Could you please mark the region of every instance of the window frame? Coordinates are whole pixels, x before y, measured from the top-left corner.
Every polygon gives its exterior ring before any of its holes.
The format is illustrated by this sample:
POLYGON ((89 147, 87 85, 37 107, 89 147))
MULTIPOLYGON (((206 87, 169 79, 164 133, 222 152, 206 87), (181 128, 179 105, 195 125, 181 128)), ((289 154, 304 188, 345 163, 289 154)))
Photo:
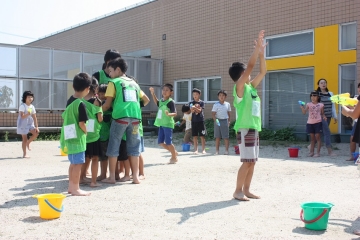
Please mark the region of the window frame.
MULTIPOLYGON (((355 21, 353 22, 351 22, 339 24, 339 32, 338 39, 339 37, 338 41, 339 43, 338 50, 341 51, 356 50, 356 45, 354 48, 350 48, 342 49, 341 44, 342 46, 342 28, 343 26, 355 24, 357 30, 357 22, 355 21)), ((357 38, 356 41, 357 43, 357 38)))
MULTIPOLYGON (((314 54, 315 42, 314 44, 315 38, 314 33, 314 29, 307 29, 309 30, 305 30, 288 33, 281 34, 265 37, 264 41, 267 42, 269 42, 266 40, 280 38, 290 36, 298 35, 308 33, 312 33, 312 51, 310 52, 299 53, 295 54, 291 54, 274 56, 269 56, 267 55, 267 51, 265 51, 265 59, 273 59, 290 57, 307 55, 311 55, 314 54)), ((270 45, 266 47, 269 48, 270 46, 270 45)))
POLYGON ((182 79, 174 80, 174 96, 175 104, 184 104, 189 103, 192 99, 192 90, 191 85, 192 87, 192 81, 196 81, 203 80, 204 82, 204 92, 202 92, 200 99, 204 101, 206 103, 216 103, 217 101, 218 100, 213 101, 209 101, 208 98, 208 80, 211 79, 219 79, 220 81, 220 86, 222 86, 222 77, 220 76, 209 76, 211 77, 196 78, 182 79), (179 82, 188 82, 188 100, 187 102, 183 102, 177 101, 178 97, 177 90, 178 86, 177 83, 179 82))

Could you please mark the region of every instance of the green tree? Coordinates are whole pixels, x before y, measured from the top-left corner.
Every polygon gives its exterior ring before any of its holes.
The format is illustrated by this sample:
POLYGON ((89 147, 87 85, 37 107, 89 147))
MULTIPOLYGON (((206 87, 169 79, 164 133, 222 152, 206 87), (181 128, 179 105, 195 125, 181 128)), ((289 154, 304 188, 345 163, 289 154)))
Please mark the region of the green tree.
POLYGON ((5 85, 6 86, 1 87, 0 90, 0 107, 5 108, 3 107, 7 108, 8 107, 13 103, 12 98, 14 94, 13 95, 13 90, 5 85))

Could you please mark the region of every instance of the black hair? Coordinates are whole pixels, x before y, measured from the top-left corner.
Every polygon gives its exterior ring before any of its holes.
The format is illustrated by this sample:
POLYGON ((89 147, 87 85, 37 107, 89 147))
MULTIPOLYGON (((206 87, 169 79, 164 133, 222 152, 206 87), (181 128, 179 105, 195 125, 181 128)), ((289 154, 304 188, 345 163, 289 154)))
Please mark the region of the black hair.
POLYGON ((225 95, 226 96, 227 96, 227 92, 224 90, 219 90, 217 95, 219 96, 221 93, 225 95))
POLYGON ((103 63, 102 66, 102 70, 105 70, 106 68, 106 63, 103 63))
MULTIPOLYGON (((321 92, 321 90, 319 86, 320 81, 324 80, 327 84, 327 80, 323 78, 322 78, 320 79, 319 79, 317 83, 318 87, 316 90, 316 91, 321 92)), ((325 91, 326 89, 326 92, 329 92, 328 88, 326 87, 325 91)))
POLYGON ((73 87, 76 92, 79 92, 84 91, 84 90, 92 85, 92 77, 87 73, 78 73, 78 74, 74 76, 73 83, 73 87))
POLYGON ((360 83, 358 83, 358 89, 360 87, 360 83))
POLYGON ((163 89, 165 87, 169 88, 172 93, 173 91, 173 85, 169 83, 167 83, 163 85, 163 89))
POLYGON ((92 92, 95 92, 98 87, 99 86, 98 81, 95 77, 92 77, 90 88, 91 93, 92 92))
POLYGON ((184 104, 182 107, 182 112, 184 113, 189 111, 190 109, 190 108, 189 104, 184 104))
POLYGON ((192 93, 196 92, 200 94, 201 96, 201 90, 197 88, 193 88, 192 93))
POLYGON ((316 95, 318 99, 318 101, 319 103, 321 99, 318 91, 317 90, 313 90, 310 94, 310 100, 311 102, 311 97, 312 95, 316 95))
MULTIPOLYGON (((104 56, 104 63, 108 63, 106 62, 113 60, 117 58, 121 58, 121 57, 120 53, 116 50, 112 49, 108 49, 110 50, 107 50, 104 56)), ((105 66, 106 68, 106 65, 105 66)))
POLYGON ((25 103, 26 103, 26 100, 27 96, 32 96, 34 101, 34 94, 30 91, 25 91, 22 96, 22 102, 25 103))
POLYGON ((107 88, 107 84, 100 84, 98 89, 98 93, 106 93, 107 88))
POLYGON ((244 71, 246 69, 246 65, 240 62, 234 62, 229 69, 228 72, 231 78, 234 82, 238 81, 241 75, 244 71))
POLYGON ((121 71, 121 72, 125 74, 128 68, 128 66, 124 59, 120 58, 118 58, 111 60, 107 65, 108 67, 112 67, 114 70, 119 67, 121 71))

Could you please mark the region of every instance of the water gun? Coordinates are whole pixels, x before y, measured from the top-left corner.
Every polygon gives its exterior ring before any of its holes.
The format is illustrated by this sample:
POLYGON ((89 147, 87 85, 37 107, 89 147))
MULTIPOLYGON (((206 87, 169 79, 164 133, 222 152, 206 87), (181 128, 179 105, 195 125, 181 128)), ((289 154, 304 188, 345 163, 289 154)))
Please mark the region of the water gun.
POLYGON ((218 119, 216 119, 216 122, 219 127, 220 125, 220 123, 218 119))
POLYGON ((344 94, 335 95, 331 97, 330 96, 330 100, 334 103, 346 106, 355 106, 358 102, 358 100, 353 98, 350 98, 350 94, 348 93, 342 93, 344 94))
POLYGON ((180 126, 181 122, 179 121, 178 120, 175 124, 176 126, 180 126))
POLYGON ((305 102, 299 100, 298 102, 300 106, 305 106, 305 102))

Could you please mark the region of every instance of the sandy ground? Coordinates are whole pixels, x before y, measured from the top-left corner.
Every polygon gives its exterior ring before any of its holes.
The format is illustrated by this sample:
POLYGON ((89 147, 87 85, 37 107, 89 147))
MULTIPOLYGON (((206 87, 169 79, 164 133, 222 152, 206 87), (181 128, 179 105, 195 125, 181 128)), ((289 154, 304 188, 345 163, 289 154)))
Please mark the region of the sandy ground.
POLYGON ((344 161, 348 156, 348 144, 337 144, 336 157, 308 158, 305 143, 301 148, 299 158, 289 158, 287 147, 262 146, 260 152, 260 160, 256 166, 251 190, 263 199, 240 202, 232 198, 240 158, 231 148, 231 155, 212 155, 215 151, 213 143, 208 143, 208 155, 194 155, 189 152, 181 152, 181 146, 176 146, 180 154, 178 164, 168 166, 169 153, 157 147, 153 138, 146 139, 145 168, 146 179, 138 186, 129 182, 112 185, 104 185, 94 190, 87 186, 82 188, 93 191, 91 197, 76 197, 68 196, 64 201, 64 211, 59 219, 51 220, 40 220, 37 199, 32 198, 33 194, 56 193, 67 193, 67 172, 69 164, 67 158, 59 155, 58 142, 33 142, 30 159, 21 159, 21 142, 1 143, 0 173, 0 239, 358 239, 352 233, 354 229, 360 229, 359 206, 359 172, 354 164, 344 161), (328 202, 335 204, 331 211, 327 231, 312 231, 304 228, 304 224, 299 219, 300 203, 313 201, 328 202))

